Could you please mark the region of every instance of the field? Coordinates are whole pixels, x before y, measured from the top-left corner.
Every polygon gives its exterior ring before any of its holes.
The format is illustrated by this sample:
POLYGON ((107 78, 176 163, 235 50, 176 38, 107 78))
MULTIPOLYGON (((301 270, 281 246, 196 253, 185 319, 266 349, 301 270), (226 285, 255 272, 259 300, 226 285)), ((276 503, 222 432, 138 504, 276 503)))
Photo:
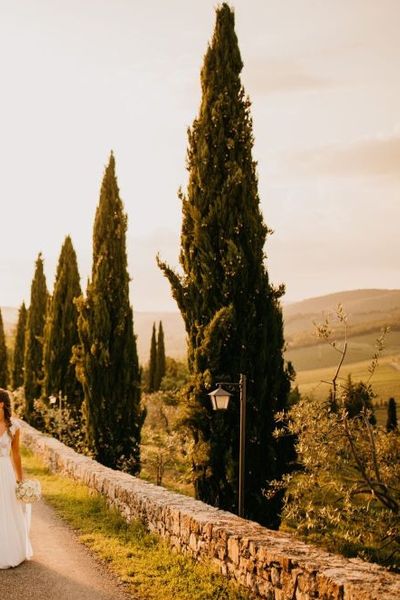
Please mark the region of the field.
MULTIPOLYGON (((384 356, 380 361, 379 365, 372 378, 371 383, 377 396, 376 401, 379 404, 387 401, 389 397, 394 396, 398 401, 400 398, 400 355, 384 356)), ((327 397, 329 389, 329 385, 322 382, 331 380, 335 372, 335 366, 306 370, 297 372, 296 383, 299 387, 301 393, 305 395, 311 395, 323 399, 327 397)), ((366 381, 369 377, 369 366, 371 361, 368 360, 355 363, 346 364, 342 367, 341 374, 341 382, 351 373, 353 380, 356 381, 361 380, 366 381)))
MULTIPOLYGON (((289 350, 285 353, 285 358, 293 363, 296 371, 305 371, 333 367, 338 364, 339 353, 325 342, 313 345, 289 350)), ((348 348, 345 361, 346 365, 370 360, 374 353, 376 340, 380 334, 379 330, 375 332, 357 336, 349 336, 348 343, 348 348)), ((400 356, 400 331, 390 331, 387 335, 385 341, 385 348, 383 354, 385 358, 400 356)), ((342 347, 340 334, 338 337, 338 347, 342 347)))

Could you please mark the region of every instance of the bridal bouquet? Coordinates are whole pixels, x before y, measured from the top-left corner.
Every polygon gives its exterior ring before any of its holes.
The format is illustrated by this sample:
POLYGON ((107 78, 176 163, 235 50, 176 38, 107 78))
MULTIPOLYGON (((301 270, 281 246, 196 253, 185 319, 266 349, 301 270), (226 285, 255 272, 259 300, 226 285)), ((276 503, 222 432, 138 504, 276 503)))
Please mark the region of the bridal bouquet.
POLYGON ((27 504, 33 503, 37 501, 41 498, 41 485, 39 480, 26 480, 17 484, 16 490, 16 494, 17 500, 27 504))

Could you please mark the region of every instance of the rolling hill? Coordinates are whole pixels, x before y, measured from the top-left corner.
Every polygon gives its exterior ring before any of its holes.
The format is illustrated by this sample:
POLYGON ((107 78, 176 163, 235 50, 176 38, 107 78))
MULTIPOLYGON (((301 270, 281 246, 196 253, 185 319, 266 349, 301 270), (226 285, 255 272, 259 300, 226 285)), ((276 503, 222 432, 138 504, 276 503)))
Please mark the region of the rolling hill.
MULTIPOLYGON (((298 372, 329 368, 337 363, 337 353, 326 344, 321 344, 314 334, 314 321, 319 322, 326 316, 335 312, 337 306, 340 302, 348 315, 349 327, 349 347, 346 364, 358 363, 369 359, 373 353, 375 341, 382 327, 389 324, 392 332, 387 335, 385 356, 400 356, 400 290, 365 289, 363 290, 345 291, 284 305, 283 309, 287 347, 286 358, 292 361, 298 372)), ((185 331, 182 319, 179 312, 138 312, 134 313, 134 323, 140 361, 145 364, 148 360, 152 325, 162 320, 165 332, 166 351, 169 356, 181 359, 185 354, 185 331)), ((4 307, 2 312, 7 334, 10 335, 16 323, 18 310, 14 308, 4 307)), ((337 329, 338 339, 341 340, 341 330, 337 329)))
MULTIPOLYGON (((380 363, 371 381, 378 400, 386 401, 389 396, 400 398, 400 290, 384 290, 370 289, 341 292, 307 300, 289 305, 284 308, 285 336, 287 345, 286 356, 287 360, 291 360, 297 372, 296 381, 301 392, 326 398, 329 387, 322 381, 331 381, 340 357, 337 351, 325 342, 321 342, 315 335, 315 322, 321 322, 327 317, 331 319, 335 314, 338 304, 342 304, 348 317, 348 348, 340 375, 345 378, 350 372, 354 380, 368 380, 369 375, 368 368, 371 359, 376 349, 376 341, 383 327, 391 327, 385 339, 384 349, 380 363)), ((336 324, 333 328, 333 338, 337 340, 340 348, 343 337, 344 329, 336 324)))
POLYGON ((328 367, 337 364, 337 352, 316 337, 314 323, 323 321, 327 317, 332 319, 333 329, 333 337, 340 342, 343 337, 343 328, 336 323, 334 317, 338 304, 342 304, 348 317, 348 331, 349 345, 346 359, 346 363, 353 363, 369 359, 374 352, 376 340, 383 327, 390 327, 390 333, 386 336, 385 347, 385 355, 400 355, 400 290, 376 290, 372 289, 349 291, 332 294, 291 304, 284 308, 285 332, 285 337, 287 345, 286 357, 293 362, 296 369, 300 371, 328 367))

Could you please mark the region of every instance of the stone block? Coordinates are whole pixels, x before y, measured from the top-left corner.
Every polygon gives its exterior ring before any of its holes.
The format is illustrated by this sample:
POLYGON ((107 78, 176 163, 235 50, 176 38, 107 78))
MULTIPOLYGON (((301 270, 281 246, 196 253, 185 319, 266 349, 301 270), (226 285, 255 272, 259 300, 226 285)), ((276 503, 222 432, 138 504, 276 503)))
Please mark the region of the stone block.
POLYGON ((270 574, 270 578, 273 586, 276 587, 280 587, 281 581, 280 570, 276 567, 275 566, 271 568, 270 574))
POLYGON ((228 558, 236 565, 240 564, 239 563, 239 539, 236 537, 229 537, 227 541, 227 550, 228 558))
POLYGON ((189 547, 193 552, 197 552, 198 545, 198 541, 196 536, 195 533, 191 533, 190 535, 189 542, 189 547))

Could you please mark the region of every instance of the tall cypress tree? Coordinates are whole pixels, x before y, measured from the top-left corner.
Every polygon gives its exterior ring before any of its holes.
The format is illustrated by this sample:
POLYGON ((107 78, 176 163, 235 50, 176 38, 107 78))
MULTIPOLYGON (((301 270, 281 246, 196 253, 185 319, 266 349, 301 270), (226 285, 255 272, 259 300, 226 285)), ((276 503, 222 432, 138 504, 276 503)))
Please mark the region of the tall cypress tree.
POLYGON ((165 347, 163 326, 160 320, 159 325, 157 341, 157 359, 156 382, 156 389, 159 390, 161 385, 162 378, 164 377, 166 370, 166 364, 165 347))
POLYGON ((2 315, 1 310, 0 311, 0 387, 6 389, 8 384, 9 375, 8 366, 8 361, 6 341, 2 315))
POLYGON ((44 375, 42 393, 45 398, 61 392, 69 406, 77 415, 83 399, 83 392, 82 387, 76 376, 75 366, 71 362, 73 348, 79 341, 77 321, 79 315, 73 300, 81 295, 80 279, 78 269, 76 254, 70 236, 67 236, 62 247, 57 268, 53 295, 49 304, 45 327, 43 355, 43 371, 44 375))
POLYGON ((41 253, 39 253, 35 267, 35 271, 31 287, 31 299, 27 322, 25 342, 24 370, 25 412, 25 417, 28 422, 32 422, 34 418, 33 411, 33 403, 34 399, 39 398, 41 393, 41 387, 43 374, 42 370, 43 348, 43 334, 47 307, 48 295, 43 267, 43 261, 41 253))
POLYGON ((13 358, 12 379, 12 386, 14 390, 22 386, 24 379, 24 363, 25 341, 25 334, 27 319, 27 311, 24 301, 19 310, 16 334, 13 358))
POLYGON ((132 473, 138 472, 140 468, 140 434, 144 416, 140 403, 140 376, 136 343, 133 326, 133 315, 129 300, 129 277, 127 269, 126 238, 127 220, 120 197, 115 172, 115 160, 112 153, 103 178, 99 204, 96 211, 93 236, 93 260, 91 280, 88 284, 86 299, 80 298, 78 302, 79 317, 78 322, 80 344, 76 351, 77 375, 83 386, 88 442, 97 460, 112 468, 122 468, 132 473))
POLYGON ((148 391, 151 393, 157 390, 157 384, 156 380, 157 376, 157 351, 156 328, 155 323, 153 323, 150 352, 149 368, 149 372, 148 391))
POLYGON ((159 260, 159 265, 168 279, 184 320, 188 337, 188 360, 192 379, 188 391, 188 423, 194 438, 193 468, 196 497, 225 509, 236 511, 239 432, 239 397, 235 394, 226 415, 213 414, 208 394, 217 381, 238 381, 240 372, 248 376, 246 451, 245 512, 247 516, 272 527, 279 525, 279 499, 268 501, 263 492, 269 479, 279 478, 286 469, 285 456, 273 438, 274 412, 285 408, 290 386, 289 376, 284 364, 282 315, 279 300, 284 288, 275 289, 271 286, 265 264, 264 245, 268 231, 260 212, 256 168, 252 155, 253 138, 250 105, 240 81, 242 62, 234 27, 234 13, 225 2, 217 11, 214 35, 206 53, 201 75, 202 99, 199 114, 189 132, 188 164, 189 180, 186 194, 181 193, 183 215, 180 260, 184 275, 179 274, 159 260))
POLYGON ((397 416, 397 411, 396 402, 395 400, 392 396, 389 400, 387 410, 387 414, 386 429, 388 432, 392 431, 396 431, 398 427, 397 416))

